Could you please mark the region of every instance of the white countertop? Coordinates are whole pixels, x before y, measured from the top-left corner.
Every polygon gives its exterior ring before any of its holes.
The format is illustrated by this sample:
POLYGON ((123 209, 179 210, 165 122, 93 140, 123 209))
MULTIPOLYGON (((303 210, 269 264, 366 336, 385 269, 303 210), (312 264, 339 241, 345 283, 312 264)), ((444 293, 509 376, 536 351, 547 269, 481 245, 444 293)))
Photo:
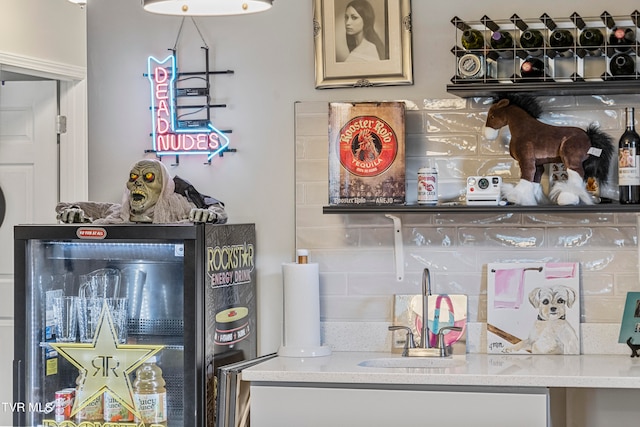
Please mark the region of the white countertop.
POLYGON ((276 357, 242 371, 243 380, 255 382, 302 383, 373 384, 459 386, 563 387, 612 388, 640 388, 640 358, 620 355, 508 355, 468 354, 449 366, 423 367, 384 368, 360 366, 360 362, 378 359, 401 358, 396 354, 373 352, 333 352, 330 356, 308 358, 276 357))

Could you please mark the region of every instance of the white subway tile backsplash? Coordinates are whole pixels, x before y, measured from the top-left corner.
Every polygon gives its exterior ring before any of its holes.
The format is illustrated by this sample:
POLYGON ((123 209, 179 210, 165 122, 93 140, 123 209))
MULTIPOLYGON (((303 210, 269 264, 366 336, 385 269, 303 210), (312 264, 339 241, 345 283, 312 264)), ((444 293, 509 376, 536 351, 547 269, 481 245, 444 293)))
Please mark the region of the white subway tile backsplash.
POLYGON ((583 296, 582 305, 582 313, 581 315, 583 323, 609 323, 620 322, 621 320, 625 302, 625 297, 619 297, 621 298, 602 296, 593 296, 588 295, 583 296))
POLYGON ((306 227, 308 228, 299 227, 297 230, 297 243, 295 247, 311 249, 318 249, 354 247, 358 247, 359 237, 359 230, 346 230, 343 228, 318 228, 306 227))
POLYGON ((298 152, 296 153, 296 157, 310 160, 317 159, 326 161, 329 148, 328 141, 328 135, 321 136, 319 135, 315 135, 311 136, 303 137, 298 138, 296 145, 296 150, 302 150, 302 153, 298 152))
POLYGON ((528 249, 539 248, 543 247, 545 239, 545 233, 543 228, 525 228, 501 227, 499 228, 461 227, 458 234, 458 238, 462 246, 504 247, 505 248, 528 249))
POLYGON ((451 112, 447 111, 433 112, 425 112, 426 116, 426 132, 430 134, 441 132, 456 133, 473 132, 477 132, 482 129, 486 120, 486 114, 479 114, 475 112, 451 112))
MULTIPOLYGON (((599 352, 596 340, 610 339, 615 333, 627 292, 640 290, 638 275, 638 219, 635 213, 607 213, 605 204, 602 213, 454 214, 396 214, 402 221, 404 279, 398 282, 395 269, 392 220, 381 214, 322 214, 322 207, 327 204, 328 180, 328 102, 302 102, 296 104, 296 247, 309 249, 311 258, 320 268, 321 315, 325 343, 337 350, 350 350, 349 345, 358 345, 356 349, 384 351, 390 349, 390 335, 385 327, 392 321, 394 294, 416 294, 420 292, 423 268, 430 268, 434 293, 463 293, 469 295, 470 350, 482 352, 486 317, 486 265, 493 262, 545 262, 576 261, 580 263, 582 314, 583 352, 599 352)), ((505 127, 496 141, 484 140, 482 130, 491 98, 451 99, 426 99, 420 102, 407 101, 406 128, 406 177, 407 203, 414 204, 417 198, 416 181, 418 168, 425 165, 428 158, 435 160, 438 167, 441 200, 459 200, 464 197, 467 175, 500 175, 506 183, 519 180, 519 165, 508 155, 509 131, 505 127)), ((615 139, 622 133, 625 106, 637 104, 637 96, 550 96, 540 98, 545 112, 542 119, 555 125, 586 126, 595 121, 615 139)))
POLYGON ((406 138, 408 138, 412 135, 421 135, 424 133, 425 123, 425 118, 421 111, 407 111, 405 115, 405 130, 406 138))
POLYGON ((348 291, 348 281, 347 279, 348 273, 337 273, 328 272, 324 273, 321 273, 319 278, 320 288, 320 296, 330 296, 347 295, 348 291))
MULTIPOLYGON (((309 182, 302 184, 303 186, 306 204, 309 205, 316 205, 321 206, 326 204, 328 200, 328 188, 326 180, 325 182, 309 182)), ((315 209, 320 210, 316 206, 315 209)))
POLYGON ((573 126, 585 129, 592 123, 597 124, 599 128, 606 132, 613 131, 617 133, 609 135, 617 140, 621 133, 617 131, 620 127, 621 123, 624 119, 624 114, 621 119, 618 110, 605 110, 577 110, 573 111, 567 110, 556 110, 544 113, 540 116, 540 121, 556 126, 573 126))
POLYGON ((638 259, 637 250, 613 250, 608 248, 604 250, 590 250, 586 251, 574 250, 567 251, 571 254, 572 258, 581 262, 581 266, 584 271, 615 273, 630 272, 637 272, 638 259))
POLYGON ((478 146, 478 134, 469 134, 457 135, 454 134, 450 135, 431 136, 419 135, 413 135, 408 141, 407 156, 418 156, 424 159, 425 156, 434 157, 441 157, 454 156, 458 157, 465 156, 473 156, 477 154, 478 146))
POLYGON ((590 274, 580 274, 582 294, 585 296, 614 296, 614 275, 610 274, 588 273, 590 274))
POLYGON ((302 159, 297 162, 295 173, 296 177, 296 182, 312 182, 318 180, 318 177, 328 177, 328 163, 327 159, 314 159, 312 160, 302 159))
POLYGON ((580 225, 593 224, 606 224, 613 223, 616 218, 612 213, 586 213, 578 216, 573 213, 529 213, 523 215, 523 224, 536 224, 545 225, 549 227, 559 226, 563 226, 566 224, 576 224, 580 225))
POLYGON ((478 251, 477 257, 479 266, 486 266, 486 264, 496 262, 506 263, 511 262, 555 262, 574 261, 574 259, 569 259, 567 256, 568 251, 555 251, 535 249, 530 250, 518 249, 520 250, 505 248, 502 250, 484 250, 478 251))
POLYGON ((551 228, 547 230, 549 241, 549 246, 553 247, 576 248, 587 247, 632 248, 636 247, 636 232, 635 228, 593 227, 566 227, 564 228, 551 228))
POLYGON ((625 296, 627 292, 631 291, 636 292, 640 291, 640 283, 637 272, 631 272, 627 273, 615 274, 615 281, 614 294, 618 296, 625 296))
POLYGON ((423 108, 426 110, 459 110, 467 108, 467 100, 463 98, 449 98, 445 99, 423 99, 423 108))
POLYGON ((484 214, 464 214, 460 213, 455 215, 440 214, 434 215, 434 223, 439 225, 462 224, 485 225, 496 225, 521 224, 521 215, 512 213, 484 214))
POLYGON ((388 296, 328 296, 320 298, 320 316, 322 321, 326 321, 330 319, 337 321, 367 322, 374 321, 391 321, 393 317, 393 298, 388 296))

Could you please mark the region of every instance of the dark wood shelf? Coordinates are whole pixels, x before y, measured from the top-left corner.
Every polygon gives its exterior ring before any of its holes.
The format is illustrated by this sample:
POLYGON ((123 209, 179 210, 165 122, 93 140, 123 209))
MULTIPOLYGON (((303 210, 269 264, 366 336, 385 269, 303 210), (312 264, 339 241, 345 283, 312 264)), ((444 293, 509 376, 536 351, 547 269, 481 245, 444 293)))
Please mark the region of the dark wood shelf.
POLYGON ((522 206, 511 205, 503 206, 483 206, 449 205, 428 206, 422 205, 394 205, 372 206, 350 205, 341 205, 323 206, 323 214, 362 214, 377 213, 381 214, 390 213, 412 213, 435 214, 441 213, 454 214, 483 213, 493 214, 504 213, 546 213, 550 214, 557 213, 573 213, 577 214, 586 213, 640 213, 640 205, 612 203, 602 203, 591 205, 568 206, 550 205, 522 206))

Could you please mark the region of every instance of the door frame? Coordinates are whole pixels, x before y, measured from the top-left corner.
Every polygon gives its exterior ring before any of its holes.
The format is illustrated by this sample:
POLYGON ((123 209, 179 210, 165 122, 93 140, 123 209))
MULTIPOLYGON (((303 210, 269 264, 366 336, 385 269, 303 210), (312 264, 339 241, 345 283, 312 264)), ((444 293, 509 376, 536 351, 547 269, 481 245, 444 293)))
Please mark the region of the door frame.
POLYGON ((0 71, 5 71, 58 81, 60 89, 59 97, 60 115, 67 117, 67 131, 60 135, 60 160, 59 168, 60 200, 88 200, 88 131, 86 67, 82 67, 35 58, 0 52, 0 71))

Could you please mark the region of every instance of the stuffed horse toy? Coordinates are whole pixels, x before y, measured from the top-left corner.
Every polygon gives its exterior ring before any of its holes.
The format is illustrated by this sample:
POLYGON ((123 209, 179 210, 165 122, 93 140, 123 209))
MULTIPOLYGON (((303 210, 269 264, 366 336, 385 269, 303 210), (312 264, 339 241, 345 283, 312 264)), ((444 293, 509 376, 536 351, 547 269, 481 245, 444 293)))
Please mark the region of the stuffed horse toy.
POLYGON ((561 205, 593 204, 593 199, 586 189, 585 184, 588 178, 595 178, 601 185, 606 183, 615 148, 611 137, 599 130, 597 125, 591 124, 586 131, 577 127, 555 126, 543 123, 538 120, 542 109, 536 98, 525 94, 506 94, 498 98, 490 107, 484 129, 485 138, 492 140, 497 138, 500 129, 505 126, 509 126, 511 137, 509 145, 510 155, 518 162, 521 173, 519 183, 515 186, 503 185, 503 196, 510 202, 521 205, 534 205, 548 203, 540 183, 544 170, 544 164, 562 162, 568 171, 568 180, 555 182, 549 193, 550 202, 561 205))

